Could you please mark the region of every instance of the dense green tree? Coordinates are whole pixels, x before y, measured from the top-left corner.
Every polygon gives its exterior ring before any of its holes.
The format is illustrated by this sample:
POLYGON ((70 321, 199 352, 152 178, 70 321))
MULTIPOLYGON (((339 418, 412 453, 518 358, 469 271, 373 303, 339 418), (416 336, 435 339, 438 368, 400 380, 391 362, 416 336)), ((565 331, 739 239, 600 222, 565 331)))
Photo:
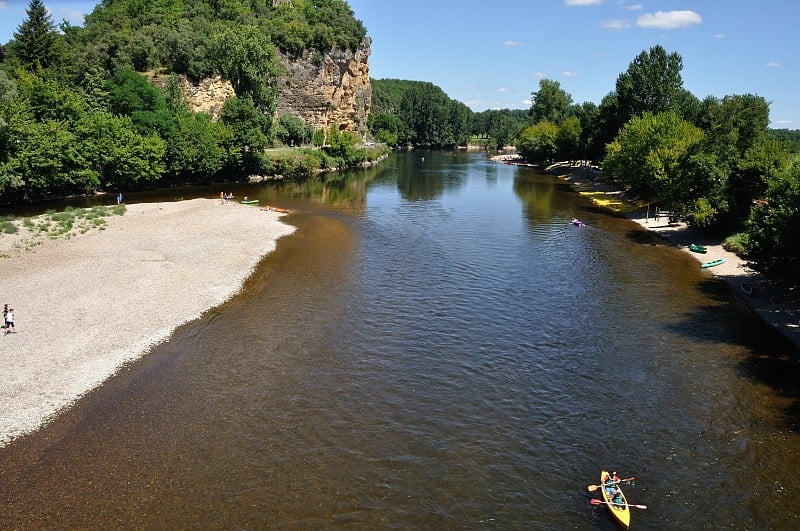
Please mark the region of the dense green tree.
POLYGON ((739 227, 749 215, 752 200, 756 191, 764 188, 764 185, 751 182, 755 177, 745 166, 740 167, 740 163, 750 149, 766 140, 769 120, 769 105, 763 97, 748 95, 729 95, 720 100, 704 100, 705 110, 700 122, 705 126, 704 150, 713 154, 720 172, 726 175, 725 196, 719 208, 719 221, 731 227, 739 227))
POLYGON ((129 117, 115 116, 109 113, 93 113, 83 117, 77 127, 77 134, 82 146, 84 155, 93 174, 97 176, 97 184, 104 189, 131 189, 141 184, 155 181, 161 177, 164 171, 164 158, 166 151, 166 144, 155 132, 145 136, 138 133, 129 117))
POLYGON ((513 143, 518 135, 527 123, 527 117, 528 111, 521 109, 490 109, 472 114, 472 134, 483 137, 488 137, 492 143, 492 147, 500 148, 513 143))
POLYGON ((568 160, 573 161, 578 159, 578 154, 580 150, 581 129, 579 117, 572 116, 568 118, 559 126, 556 138, 557 156, 558 160, 568 160))
POLYGON ((213 121, 208 114, 183 113, 175 116, 176 133, 167 140, 167 159, 169 163, 169 170, 175 176, 192 178, 202 181, 207 181, 227 166, 237 161, 241 154, 234 144, 234 133, 229 127, 222 123, 213 121))
POLYGON ((557 125, 551 122, 543 121, 527 127, 521 131, 517 140, 517 148, 521 155, 527 159, 534 161, 545 162, 549 162, 554 161, 557 153, 557 138, 559 129, 557 125))
POLYGON ((27 121, 15 124, 15 139, 12 151, 0 168, 0 193, 4 198, 20 201, 32 201, 46 199, 72 193, 84 193, 96 189, 98 184, 95 176, 89 171, 80 144, 65 122, 50 120, 42 122, 27 121))
POLYGON ((130 69, 118 69, 106 86, 109 96, 109 108, 114 113, 127 116, 133 115, 136 111, 155 111, 166 108, 166 101, 161 90, 147 81, 142 75, 130 69))
POLYGON ((269 145, 270 141, 268 134, 271 130, 270 119, 263 112, 256 108, 249 97, 235 97, 227 99, 224 104, 220 120, 231 129, 234 135, 234 141, 244 152, 253 153, 260 151, 269 145))
POLYGON ((385 113, 371 113, 368 120, 368 126, 374 138, 378 141, 393 147, 405 144, 408 140, 405 124, 401 118, 395 114, 385 113))
POLYGON ((668 200, 672 197, 675 180, 679 174, 679 161, 688 147, 702 139, 703 132, 673 112, 654 114, 646 112, 642 115, 633 118, 621 129, 617 138, 607 146, 607 154, 603 162, 604 172, 608 178, 626 187, 630 187, 634 192, 653 201, 668 200))
POLYGON ((539 82, 539 90, 532 93, 532 104, 529 113, 529 119, 531 123, 536 123, 546 121, 559 125, 570 115, 572 108, 572 97, 563 89, 558 81, 547 79, 541 79, 539 82))
POLYGON ((33 119, 37 121, 53 120, 71 122, 77 120, 85 109, 85 104, 73 87, 61 83, 56 80, 46 78, 37 73, 30 73, 26 71, 17 71, 16 77, 19 96, 27 102, 27 107, 33 119))
POLYGON ((277 80, 280 73, 280 67, 276 50, 267 36, 251 25, 238 28, 227 28, 214 35, 211 55, 217 71, 230 81, 237 96, 251 98, 256 108, 269 115, 273 115, 278 91, 277 80))
POLYGON ((619 75, 616 82, 616 89, 621 123, 627 122, 630 118, 648 112, 655 114, 672 111, 682 115, 679 105, 684 95, 682 78, 680 73, 683 67, 682 57, 676 53, 667 53, 663 47, 656 45, 647 52, 641 52, 629 65, 627 70, 619 75))
POLYGON ((13 47, 16 56, 25 67, 34 70, 51 67, 58 61, 59 55, 56 28, 42 0, 31 0, 26 11, 27 17, 13 34, 15 41, 13 47))
POLYGON ((768 199, 759 202, 753 209, 747 222, 748 248, 748 257, 761 269, 773 275, 795 282, 800 281, 800 165, 795 164, 781 175, 770 181, 766 195, 768 199))
POLYGON ((286 145, 291 146, 297 146, 310 143, 313 131, 300 117, 292 115, 281 115, 278 120, 278 125, 276 134, 279 140, 286 145))
POLYGON ((614 140, 623 124, 619 111, 619 104, 616 92, 609 92, 601 101, 594 116, 588 139, 587 154, 588 159, 597 161, 602 160, 606 152, 606 146, 614 140))

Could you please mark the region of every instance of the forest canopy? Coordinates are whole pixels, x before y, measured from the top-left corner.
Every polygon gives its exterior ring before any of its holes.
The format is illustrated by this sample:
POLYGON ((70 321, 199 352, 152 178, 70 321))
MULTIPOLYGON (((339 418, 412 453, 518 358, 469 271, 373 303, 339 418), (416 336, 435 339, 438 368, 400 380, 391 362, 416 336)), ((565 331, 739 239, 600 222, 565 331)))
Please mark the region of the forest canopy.
MULTIPOLYGON (((262 175, 298 169, 296 164, 290 168, 265 155, 264 148, 285 142, 308 142, 313 133, 299 117, 275 116, 281 71, 279 54, 318 56, 334 47, 356 49, 366 36, 366 31, 345 0, 103 0, 86 19, 86 26, 55 25, 42 0, 30 0, 24 19, 0 54, 0 203, 13 204, 102 190, 132 189, 177 180, 207 182, 221 176, 262 175), (231 82, 236 95, 226 101, 219 121, 207 114, 191 112, 183 99, 178 76, 196 79, 218 75, 231 82), (157 85, 150 81, 157 74, 163 82, 157 85)), ((361 154, 352 148, 355 140, 336 128, 320 138, 337 143, 314 154, 297 172, 360 162, 361 154)))

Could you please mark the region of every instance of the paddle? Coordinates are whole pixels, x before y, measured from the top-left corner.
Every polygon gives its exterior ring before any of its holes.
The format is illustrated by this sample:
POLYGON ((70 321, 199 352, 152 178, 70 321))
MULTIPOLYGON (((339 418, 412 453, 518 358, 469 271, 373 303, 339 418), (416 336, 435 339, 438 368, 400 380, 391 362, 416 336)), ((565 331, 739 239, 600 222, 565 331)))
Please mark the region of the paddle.
MULTIPOLYGON (((602 487, 602 485, 590 485, 589 484, 588 489, 589 492, 593 492, 602 487)), ((615 484, 624 482, 628 482, 633 480, 636 478, 632 477, 628 478, 617 481, 615 484)))
POLYGON ((597 505, 604 504, 612 505, 616 507, 624 506, 637 508, 640 509, 647 509, 647 505, 633 504, 616 504, 612 502, 605 502, 597 499, 593 499, 589 502, 593 505, 597 505))

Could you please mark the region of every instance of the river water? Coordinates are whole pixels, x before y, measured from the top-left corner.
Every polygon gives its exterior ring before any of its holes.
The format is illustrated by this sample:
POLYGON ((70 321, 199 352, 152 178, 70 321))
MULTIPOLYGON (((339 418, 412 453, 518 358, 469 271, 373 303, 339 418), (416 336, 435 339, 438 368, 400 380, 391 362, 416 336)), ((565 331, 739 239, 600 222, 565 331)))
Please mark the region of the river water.
POLYGON ((295 210, 287 219, 299 229, 264 260, 238 296, 186 326, 42 430, 0 450, 0 528, 312 528, 613 529, 605 509, 592 506, 587 486, 598 482, 601 468, 637 479, 624 487, 630 502, 649 506, 631 515, 634 529, 795 529, 800 527, 800 391, 797 353, 736 306, 734 296, 686 254, 661 243, 632 222, 593 210, 586 200, 536 170, 493 163, 480 154, 420 152, 393 155, 379 167, 346 175, 335 185, 240 186, 236 191, 295 210), (573 215, 586 221, 585 228, 569 224, 573 215))

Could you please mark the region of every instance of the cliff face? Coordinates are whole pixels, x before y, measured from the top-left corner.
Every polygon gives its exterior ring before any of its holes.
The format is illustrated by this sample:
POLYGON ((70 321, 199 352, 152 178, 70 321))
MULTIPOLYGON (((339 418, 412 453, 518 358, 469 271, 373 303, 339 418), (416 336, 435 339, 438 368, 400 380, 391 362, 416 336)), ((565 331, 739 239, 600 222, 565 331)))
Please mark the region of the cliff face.
MULTIPOLYGON (((277 99, 276 118, 284 114, 299 116, 314 129, 325 129, 334 124, 341 130, 349 130, 361 134, 365 134, 371 102, 371 90, 368 61, 371 41, 367 36, 357 51, 335 49, 315 61, 314 52, 305 52, 302 57, 294 59, 281 55, 281 64, 284 72, 279 81, 280 94, 277 99)), ((197 86, 181 79, 183 92, 192 111, 207 112, 218 120, 224 100, 234 95, 232 86, 225 80, 215 78, 202 80, 197 86)))
POLYGON ((324 129, 335 123, 341 130, 345 129, 364 134, 367 128, 367 118, 371 104, 371 90, 368 61, 371 41, 367 36, 356 52, 335 49, 321 57, 322 61, 314 61, 313 52, 305 52, 302 57, 295 59, 281 56, 281 65, 286 72, 280 81, 280 94, 277 101, 276 117, 286 114, 299 116, 314 129, 324 129))

